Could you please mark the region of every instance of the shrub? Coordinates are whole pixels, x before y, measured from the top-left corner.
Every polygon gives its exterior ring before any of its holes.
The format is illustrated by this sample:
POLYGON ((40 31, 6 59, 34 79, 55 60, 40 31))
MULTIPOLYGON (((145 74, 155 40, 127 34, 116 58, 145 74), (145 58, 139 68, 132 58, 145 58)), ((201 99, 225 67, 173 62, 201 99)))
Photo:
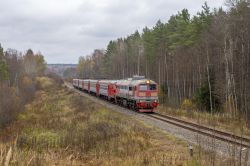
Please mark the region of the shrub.
POLYGON ((36 80, 36 85, 37 89, 42 90, 48 89, 53 87, 53 85, 54 81, 51 79, 47 77, 37 77, 36 80))
POLYGON ((181 105, 181 109, 186 110, 192 110, 196 108, 196 107, 192 100, 188 99, 184 99, 181 105))
POLYGON ((6 85, 1 85, 0 88, 1 93, 0 94, 0 128, 4 126, 8 123, 15 119, 16 116, 18 112, 23 110, 24 107, 23 106, 20 99, 17 95, 17 92, 15 88, 11 88, 6 85))
POLYGON ((61 86, 63 83, 63 79, 58 75, 54 73, 48 73, 46 76, 54 80, 55 82, 56 83, 61 86))
POLYGON ((27 76, 24 76, 21 80, 21 81, 18 88, 21 96, 23 100, 24 103, 26 103, 32 100, 34 96, 36 88, 35 87, 35 82, 32 80, 33 79, 27 76))
POLYGON ((194 99, 196 103, 200 110, 205 110, 210 112, 211 110, 211 104, 213 108, 213 111, 217 111, 219 108, 220 104, 219 99, 216 93, 215 94, 214 85, 214 79, 212 74, 210 77, 211 93, 210 91, 209 84, 208 80, 206 80, 198 91, 196 92, 195 97, 194 99), (210 100, 210 92, 211 94, 211 98, 212 100, 210 100), (212 101, 212 103, 210 102, 212 101))

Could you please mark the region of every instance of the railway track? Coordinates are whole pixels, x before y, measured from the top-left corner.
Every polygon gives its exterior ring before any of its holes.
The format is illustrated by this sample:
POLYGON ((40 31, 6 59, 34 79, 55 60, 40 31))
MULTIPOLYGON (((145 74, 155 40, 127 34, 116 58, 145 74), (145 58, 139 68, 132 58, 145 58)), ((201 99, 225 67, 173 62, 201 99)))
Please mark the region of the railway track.
POLYGON ((183 128, 194 132, 203 135, 219 140, 235 145, 246 148, 250 148, 250 139, 245 137, 240 136, 230 133, 218 130, 208 127, 194 123, 185 121, 180 119, 165 115, 157 114, 159 113, 156 113, 152 114, 148 114, 147 116, 151 117, 158 120, 183 128))
MULTIPOLYGON (((250 148, 250 139, 245 137, 236 135, 231 133, 222 131, 212 128, 204 126, 199 124, 186 121, 170 116, 166 115, 162 115, 158 113, 146 114, 145 112, 143 115, 147 116, 154 119, 177 126, 184 129, 209 137, 214 138, 214 139, 229 143, 233 145, 236 145, 243 148, 250 148)), ((82 95, 85 93, 73 88, 70 84, 66 84, 68 87, 72 89, 76 92, 82 95)), ((111 104, 108 101, 102 100, 103 102, 102 104, 107 106, 107 104, 111 104)), ((92 100, 95 99, 95 101, 101 101, 98 99, 93 96, 89 96, 92 100)), ((133 111, 129 109, 121 106, 115 105, 112 104, 114 106, 120 107, 127 110, 131 111, 133 111)))

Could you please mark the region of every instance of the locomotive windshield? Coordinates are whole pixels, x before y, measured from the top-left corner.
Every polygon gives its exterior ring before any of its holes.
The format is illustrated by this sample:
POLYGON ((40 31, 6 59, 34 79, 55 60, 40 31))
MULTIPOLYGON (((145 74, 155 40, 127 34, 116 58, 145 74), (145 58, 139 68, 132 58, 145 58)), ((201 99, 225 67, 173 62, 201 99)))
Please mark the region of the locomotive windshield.
POLYGON ((139 88, 140 91, 146 91, 147 89, 147 85, 140 85, 139 88))
POLYGON ((156 84, 151 84, 149 85, 143 84, 139 86, 139 91, 143 91, 152 90, 150 91, 156 90, 156 84))
POLYGON ((149 86, 149 90, 156 90, 156 84, 150 84, 149 86))

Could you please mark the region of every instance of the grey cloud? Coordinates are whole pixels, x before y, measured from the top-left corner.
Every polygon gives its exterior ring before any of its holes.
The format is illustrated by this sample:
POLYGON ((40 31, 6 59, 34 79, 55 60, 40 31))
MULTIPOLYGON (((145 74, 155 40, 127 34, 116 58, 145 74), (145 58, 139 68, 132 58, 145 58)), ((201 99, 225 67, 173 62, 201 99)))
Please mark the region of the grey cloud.
MULTIPOLYGON (((136 30, 142 30, 145 26, 152 27, 160 19, 164 22, 168 20, 171 15, 175 14, 183 8, 187 8, 191 14, 195 14, 199 10, 201 10, 201 5, 205 2, 202 0, 193 0, 187 1, 175 0, 176 1, 165 0, 79 0, 0 0, 1 4, 0 9, 0 42, 5 49, 9 48, 13 48, 24 51, 31 47, 35 51, 41 51, 45 56, 48 63, 77 63, 79 56, 89 55, 95 48, 105 48, 109 40, 114 40, 119 37, 124 37, 132 33, 136 30)), ((209 6, 216 7, 223 5, 224 0, 207 0, 209 6)))

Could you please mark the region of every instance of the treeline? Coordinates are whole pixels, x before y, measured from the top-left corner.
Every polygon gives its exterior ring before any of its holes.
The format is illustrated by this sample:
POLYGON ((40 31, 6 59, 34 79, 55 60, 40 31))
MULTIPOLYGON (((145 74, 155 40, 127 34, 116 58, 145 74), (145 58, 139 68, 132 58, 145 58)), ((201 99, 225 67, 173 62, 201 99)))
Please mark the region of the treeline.
POLYGON ((16 50, 10 49, 4 51, 0 44, 0 128, 13 120, 19 112, 23 111, 25 104, 32 100, 36 90, 36 83, 35 76, 43 75, 46 68, 46 64, 43 55, 40 53, 34 54, 30 48, 25 54, 22 54, 16 50))
POLYGON ((181 104, 184 99, 189 99, 195 102, 198 107, 202 110, 207 110, 212 112, 220 110, 227 110, 232 116, 239 115, 244 115, 248 120, 250 107, 250 18, 250 13, 249 2, 242 0, 236 1, 232 0, 227 2, 227 10, 221 8, 211 10, 206 3, 202 6, 202 10, 195 15, 191 17, 187 9, 184 9, 171 17, 165 24, 159 20, 153 28, 145 27, 141 34, 137 31, 125 38, 120 38, 114 41, 110 41, 105 51, 99 50, 95 50, 93 55, 79 58, 78 75, 82 78, 102 78, 117 79, 130 77, 135 74, 144 75, 148 78, 155 80, 159 83, 163 96, 161 102, 177 106, 181 104))

